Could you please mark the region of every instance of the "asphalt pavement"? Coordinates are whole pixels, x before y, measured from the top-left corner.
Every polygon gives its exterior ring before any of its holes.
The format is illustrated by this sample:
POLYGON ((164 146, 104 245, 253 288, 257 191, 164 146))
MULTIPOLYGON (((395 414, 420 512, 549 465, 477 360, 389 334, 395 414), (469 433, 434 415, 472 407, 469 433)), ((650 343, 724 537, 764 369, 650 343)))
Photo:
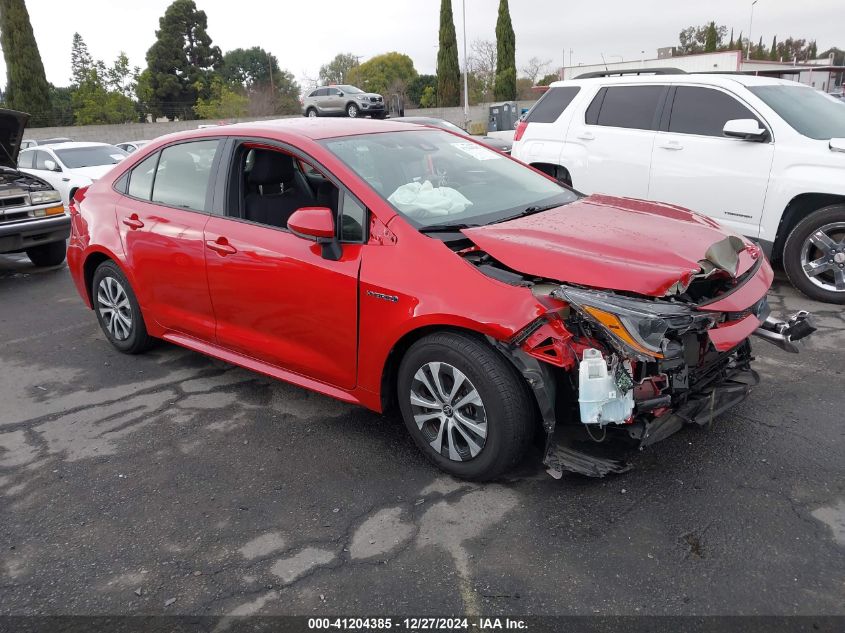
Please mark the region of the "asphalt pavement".
POLYGON ((301 614, 377 614, 845 615, 845 317, 842 309, 806 300, 781 279, 770 297, 775 315, 806 307, 817 315, 820 329, 799 355, 790 355, 760 340, 754 347, 762 383, 742 405, 718 419, 709 430, 689 429, 635 456, 632 472, 599 480, 567 475, 556 481, 543 472, 537 450, 507 479, 482 486, 445 477, 419 455, 398 417, 381 416, 165 343, 137 358, 114 351, 75 292, 66 267, 37 270, 22 256, 0 256, 0 615, 65 614, 301 614))

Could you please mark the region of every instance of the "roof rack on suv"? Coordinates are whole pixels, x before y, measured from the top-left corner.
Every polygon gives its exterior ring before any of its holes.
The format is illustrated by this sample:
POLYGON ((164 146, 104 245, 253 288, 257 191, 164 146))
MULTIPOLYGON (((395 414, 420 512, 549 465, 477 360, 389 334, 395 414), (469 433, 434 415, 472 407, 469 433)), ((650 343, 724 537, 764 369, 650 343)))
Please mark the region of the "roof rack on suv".
POLYGON ((647 68, 619 70, 610 70, 590 72, 576 76, 575 79, 582 79, 631 75, 643 75, 647 74, 660 75, 688 74, 679 68, 665 67, 659 68, 647 68))

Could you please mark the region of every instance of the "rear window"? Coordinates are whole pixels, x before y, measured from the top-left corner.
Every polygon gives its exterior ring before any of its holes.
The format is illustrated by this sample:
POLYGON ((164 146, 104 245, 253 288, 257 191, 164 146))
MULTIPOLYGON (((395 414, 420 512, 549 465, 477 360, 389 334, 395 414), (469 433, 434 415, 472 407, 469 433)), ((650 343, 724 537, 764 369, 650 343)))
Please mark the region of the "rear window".
POLYGON ((665 86, 614 86, 600 90, 587 112, 587 122, 602 126, 649 130, 656 129, 657 110, 665 89, 665 86), (590 119, 595 117, 594 121, 590 119))
POLYGON ((526 116, 526 122, 549 123, 555 122, 563 112, 571 103, 580 90, 580 87, 574 86, 550 88, 541 98, 531 109, 526 116))
POLYGON ((34 158, 35 152, 31 151, 29 152, 23 152, 19 154, 18 167, 23 168, 33 168, 34 164, 34 158))

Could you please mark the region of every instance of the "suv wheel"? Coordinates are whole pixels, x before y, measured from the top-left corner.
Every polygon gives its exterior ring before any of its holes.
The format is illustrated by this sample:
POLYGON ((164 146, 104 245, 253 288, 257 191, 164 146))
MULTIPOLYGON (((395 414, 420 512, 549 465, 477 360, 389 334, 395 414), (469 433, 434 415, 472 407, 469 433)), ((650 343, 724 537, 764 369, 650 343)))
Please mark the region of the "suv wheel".
POLYGON ((490 480, 502 474, 517 464, 528 446, 534 426, 534 407, 524 381, 509 363, 489 345, 471 336, 452 333, 438 333, 423 338, 412 346, 403 359, 399 369, 398 390, 399 403, 405 423, 415 442, 429 460, 445 471, 458 477, 474 480, 490 480))
POLYGON ((845 205, 833 205, 814 212, 796 225, 786 240, 783 256, 784 269, 793 285, 810 298, 829 303, 845 304, 845 205))
POLYGON ((67 243, 63 240, 61 241, 40 245, 26 250, 26 254, 35 266, 55 266, 60 264, 66 259, 67 243))
POLYGON ((139 305, 130 285, 122 271, 112 261, 105 261, 95 271, 92 284, 92 298, 99 323, 109 342, 120 351, 129 354, 138 354, 149 348, 153 339, 148 335, 139 305))
POLYGON ((350 103, 347 107, 346 111, 348 116, 351 118, 357 118, 359 115, 359 111, 358 107, 354 103, 350 103))
POLYGON ((306 113, 306 116, 310 118, 315 118, 319 116, 319 114, 316 108, 309 108, 306 113))

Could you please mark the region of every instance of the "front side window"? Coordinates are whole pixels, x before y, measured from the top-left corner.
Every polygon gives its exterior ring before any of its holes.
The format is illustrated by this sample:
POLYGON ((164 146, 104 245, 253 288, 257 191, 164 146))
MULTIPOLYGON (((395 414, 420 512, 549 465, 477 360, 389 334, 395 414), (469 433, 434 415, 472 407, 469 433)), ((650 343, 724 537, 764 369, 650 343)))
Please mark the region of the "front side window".
POLYGON ((421 129, 328 139, 321 142, 370 185, 377 193, 415 226, 422 229, 438 226, 459 224, 476 226, 509 219, 547 207, 562 205, 577 199, 577 194, 498 152, 443 131, 434 129, 421 129))
POLYGON ((646 130, 656 130, 656 116, 658 107, 665 88, 661 86, 650 86, 614 86, 606 88, 597 95, 596 100, 602 99, 597 115, 596 125, 646 130))
POLYGON ((128 154, 126 152, 114 146, 108 145, 102 146, 82 147, 62 149, 56 149, 55 152, 63 164, 70 169, 117 164, 128 154))
POLYGON ((800 134, 813 139, 826 140, 845 137, 845 107, 834 98, 809 87, 784 85, 750 86, 750 91, 764 102, 800 134))
POLYGON ((19 154, 18 167, 21 168, 33 168, 35 152, 31 151, 29 152, 22 152, 19 154))
POLYGON ((362 242, 364 235, 364 230, 366 219, 366 209, 356 201, 353 197, 348 194, 344 194, 341 213, 341 228, 340 233, 341 241, 348 242, 362 242))
POLYGON ((347 94, 364 94, 362 90, 354 86, 346 85, 341 85, 336 87, 347 94))
POLYGON ((39 150, 35 152, 35 169, 44 170, 51 170, 47 165, 47 161, 52 161, 54 164, 55 162, 52 157, 48 153, 44 151, 39 150))
POLYGON ((672 106, 668 132, 722 137, 725 123, 730 120, 741 119, 754 119, 762 126, 759 120, 751 111, 732 96, 715 89, 699 87, 678 86, 672 106))
POLYGON ((219 140, 211 140, 177 144, 163 149, 154 178, 152 193, 152 202, 170 206, 200 211, 206 210, 206 200, 212 165, 219 146, 219 140))

